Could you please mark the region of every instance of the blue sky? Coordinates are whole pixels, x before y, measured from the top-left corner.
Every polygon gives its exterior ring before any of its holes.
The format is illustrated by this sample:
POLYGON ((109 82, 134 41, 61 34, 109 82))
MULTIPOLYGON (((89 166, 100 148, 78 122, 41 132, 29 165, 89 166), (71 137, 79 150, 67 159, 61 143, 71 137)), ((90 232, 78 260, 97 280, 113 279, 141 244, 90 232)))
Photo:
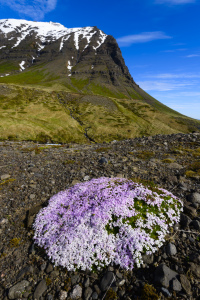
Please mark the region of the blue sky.
POLYGON ((69 28, 73 27, 96 26, 107 34, 114 36, 117 40, 121 49, 126 64, 134 80, 145 90, 161 102, 178 111, 188 116, 195 118, 200 119, 200 24, 200 0, 120 0, 113 1, 103 0, 99 1, 89 0, 82 1, 78 0, 74 1, 70 0, 47 0, 43 1, 39 0, 30 1, 26 0, 0 0, 0 19, 11 18, 44 21, 49 21, 58 22, 69 28))

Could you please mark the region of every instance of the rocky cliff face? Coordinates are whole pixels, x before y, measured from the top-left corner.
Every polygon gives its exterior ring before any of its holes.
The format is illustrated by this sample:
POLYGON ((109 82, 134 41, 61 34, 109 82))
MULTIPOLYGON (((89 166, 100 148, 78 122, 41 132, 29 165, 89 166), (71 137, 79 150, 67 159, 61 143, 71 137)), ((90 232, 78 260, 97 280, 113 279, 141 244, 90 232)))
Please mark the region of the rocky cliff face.
POLYGON ((0 76, 6 76, 25 71, 32 67, 46 64, 52 73, 52 69, 56 75, 63 76, 68 80, 72 77, 79 79, 89 79, 89 82, 94 81, 101 83, 110 84, 121 88, 121 90, 127 87, 134 87, 134 82, 126 66, 120 50, 116 41, 112 36, 108 36, 96 27, 72 28, 66 28, 62 25, 58 23, 52 23, 36 22, 21 20, 8 19, 6 20, 0 20, 0 76))

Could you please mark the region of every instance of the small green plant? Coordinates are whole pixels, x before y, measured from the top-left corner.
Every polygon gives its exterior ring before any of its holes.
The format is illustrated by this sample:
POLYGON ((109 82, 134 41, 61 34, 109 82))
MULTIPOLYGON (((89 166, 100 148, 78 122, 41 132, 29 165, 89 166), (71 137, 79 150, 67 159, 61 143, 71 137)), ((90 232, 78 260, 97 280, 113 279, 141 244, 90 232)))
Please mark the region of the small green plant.
POLYGON ((15 238, 11 239, 9 243, 10 247, 18 247, 20 243, 21 239, 19 238, 15 238))
POLYGON ((48 142, 49 141, 51 141, 51 137, 48 135, 42 132, 41 131, 38 135, 37 133, 36 140, 40 143, 44 143, 44 144, 48 142))
POLYGON ((194 171, 188 170, 185 172, 186 177, 189 178, 193 178, 197 175, 194 171))
POLYGON ((7 255, 7 254, 3 252, 3 253, 0 254, 0 259, 1 259, 7 255))
POLYGON ((67 160, 63 162, 63 165, 73 164, 77 163, 73 160, 67 160))
POLYGON ((196 149, 193 153, 193 156, 197 158, 200 158, 200 148, 196 149))
POLYGON ((105 300, 112 300, 117 299, 117 293, 111 288, 107 291, 106 295, 105 300))
POLYGON ((168 158, 164 159, 161 161, 164 163, 170 164, 168 163, 173 163, 175 160, 168 158))
POLYGON ((102 147, 98 148, 95 150, 97 153, 102 152, 108 152, 110 148, 111 147, 102 147))
POLYGON ((152 285, 146 284, 145 284, 142 291, 141 299, 144 300, 158 300, 159 298, 158 293, 157 295, 156 290, 152 285))
POLYGON ((68 278, 64 281, 64 290, 68 292, 71 288, 71 278, 70 277, 68 278))
POLYGON ((52 281, 48 276, 45 280, 46 282, 47 287, 48 286, 51 285, 52 281))
POLYGON ((17 179, 11 178, 10 178, 6 180, 3 180, 0 184, 1 185, 6 185, 10 183, 15 181, 17 179))
POLYGON ((189 166, 189 169, 195 172, 199 172, 200 174, 200 161, 197 161, 193 163, 189 166))
POLYGON ((136 156, 141 159, 145 159, 146 160, 151 158, 155 156, 155 153, 154 152, 146 151, 142 151, 140 152, 136 155, 136 156))

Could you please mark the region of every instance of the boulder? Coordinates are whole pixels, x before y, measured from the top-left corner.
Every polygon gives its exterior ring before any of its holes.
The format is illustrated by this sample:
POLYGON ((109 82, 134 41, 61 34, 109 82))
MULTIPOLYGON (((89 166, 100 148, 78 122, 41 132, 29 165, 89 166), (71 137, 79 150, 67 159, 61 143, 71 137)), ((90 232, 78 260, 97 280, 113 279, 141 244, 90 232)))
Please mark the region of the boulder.
POLYGON ((163 263, 164 264, 159 265, 156 269, 154 275, 154 279, 155 283, 160 285, 166 288, 168 288, 170 285, 170 281, 175 278, 178 274, 174 271, 169 268, 163 263))

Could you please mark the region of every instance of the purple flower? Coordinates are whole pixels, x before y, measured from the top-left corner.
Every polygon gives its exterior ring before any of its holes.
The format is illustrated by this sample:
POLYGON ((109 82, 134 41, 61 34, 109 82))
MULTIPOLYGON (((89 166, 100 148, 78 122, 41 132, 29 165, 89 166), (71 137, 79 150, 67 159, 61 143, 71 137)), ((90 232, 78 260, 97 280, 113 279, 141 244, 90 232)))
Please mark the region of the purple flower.
POLYGON ((153 253, 163 244, 165 235, 168 231, 170 226, 179 221, 180 215, 183 205, 181 201, 169 192, 163 189, 156 189, 156 192, 142 185, 129 180, 118 178, 109 178, 103 177, 84 183, 79 183, 72 187, 53 196, 49 201, 49 205, 41 210, 37 216, 33 226, 35 231, 34 239, 37 244, 45 249, 49 257, 56 265, 60 265, 70 270, 83 269, 81 270, 90 269, 97 265, 98 269, 110 264, 117 264, 126 269, 132 269, 135 265, 140 266, 142 263, 142 253, 153 253))

